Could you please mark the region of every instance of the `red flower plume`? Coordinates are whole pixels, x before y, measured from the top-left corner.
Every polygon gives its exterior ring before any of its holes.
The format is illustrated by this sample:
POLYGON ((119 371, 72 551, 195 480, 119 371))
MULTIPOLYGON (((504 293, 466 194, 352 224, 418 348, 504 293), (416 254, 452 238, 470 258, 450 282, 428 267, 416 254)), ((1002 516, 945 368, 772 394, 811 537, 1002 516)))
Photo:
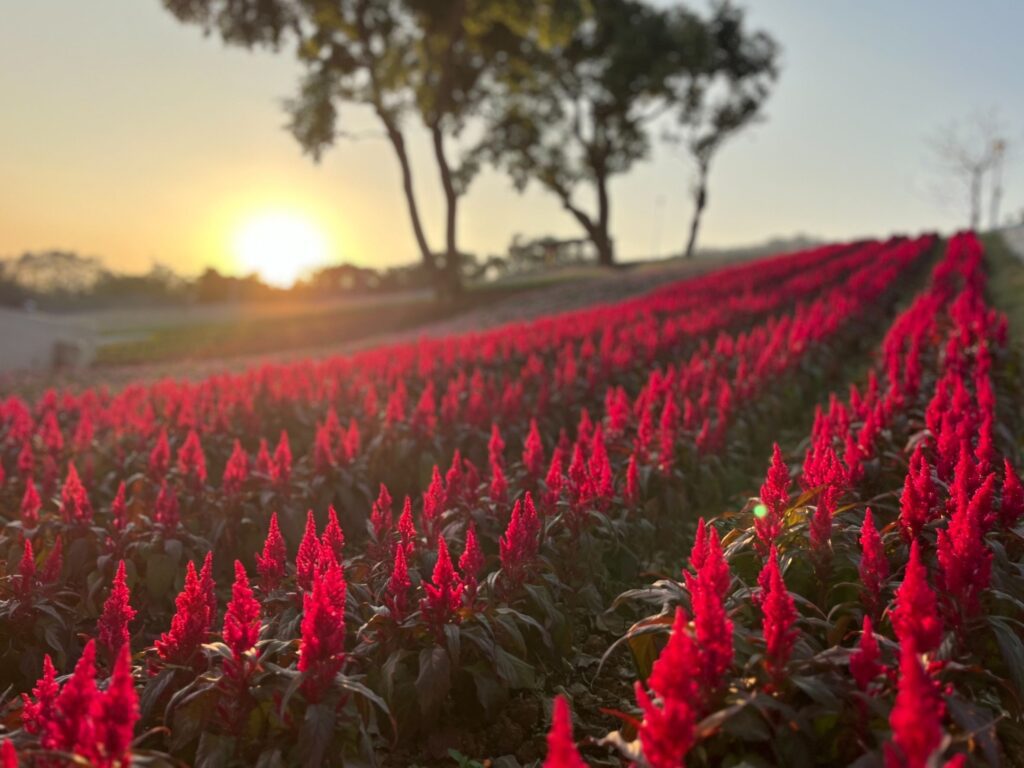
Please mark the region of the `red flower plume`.
POLYGON ((264 590, 271 591, 277 588, 285 572, 287 553, 286 545, 279 528, 277 513, 273 512, 271 516, 269 526, 262 553, 255 556, 258 572, 262 580, 264 590))
POLYGON ((122 646, 128 646, 130 639, 129 623, 133 620, 137 612, 129 604, 130 593, 126 583, 126 569, 123 559, 119 564, 110 593, 104 605, 97 629, 99 642, 107 651, 111 659, 116 658, 122 646))
POLYGON ((555 697, 554 703, 551 728, 547 737, 548 753, 542 768, 586 768, 586 764, 581 757, 574 742, 571 714, 568 703, 562 695, 555 697))
POLYGON ((915 539, 911 544, 910 555, 903 581, 896 593, 895 607, 891 615, 891 621, 900 644, 918 653, 926 653, 935 649, 941 643, 943 627, 937 611, 936 596, 928 585, 925 568, 921 562, 918 543, 915 539))

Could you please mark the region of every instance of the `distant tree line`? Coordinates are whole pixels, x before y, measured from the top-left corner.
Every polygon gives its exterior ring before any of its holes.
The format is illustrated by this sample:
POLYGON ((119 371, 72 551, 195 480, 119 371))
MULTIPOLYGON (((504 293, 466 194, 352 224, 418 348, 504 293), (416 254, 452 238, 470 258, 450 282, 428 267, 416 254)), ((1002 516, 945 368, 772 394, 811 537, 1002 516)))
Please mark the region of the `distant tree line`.
MULTIPOLYGON (((433 277, 419 264, 378 270, 347 264, 334 264, 314 271, 291 288, 283 289, 266 284, 255 275, 230 276, 210 267, 196 277, 180 276, 166 266, 156 265, 146 274, 132 275, 115 272, 105 267, 100 259, 81 255, 70 251, 53 250, 26 253, 16 258, 0 261, 0 306, 37 308, 48 311, 68 312, 111 307, 196 304, 202 303, 316 300, 389 292, 433 289, 433 277)), ((463 255, 463 276, 470 279, 480 276, 482 268, 472 256, 463 255)))
POLYGON ((342 122, 342 106, 361 105, 371 109, 395 157, 421 265, 440 297, 459 292, 465 265, 458 244, 459 205, 485 163, 505 170, 519 191, 533 184, 548 192, 579 225, 601 264, 616 262, 610 182, 650 155, 654 125, 670 125, 673 140, 685 148, 696 166, 692 219, 685 253, 692 255, 708 195, 708 176, 714 155, 730 137, 759 117, 777 74, 778 46, 767 33, 748 29, 743 10, 725 0, 713 0, 703 16, 680 4, 660 9, 639 0, 161 0, 178 19, 218 34, 227 44, 278 49, 288 44, 304 70, 297 94, 286 102, 290 129, 304 151, 317 159, 340 138, 350 137, 342 122), (417 126, 430 136, 433 170, 443 202, 443 245, 430 242, 414 180, 420 172, 408 150, 408 135, 417 126))

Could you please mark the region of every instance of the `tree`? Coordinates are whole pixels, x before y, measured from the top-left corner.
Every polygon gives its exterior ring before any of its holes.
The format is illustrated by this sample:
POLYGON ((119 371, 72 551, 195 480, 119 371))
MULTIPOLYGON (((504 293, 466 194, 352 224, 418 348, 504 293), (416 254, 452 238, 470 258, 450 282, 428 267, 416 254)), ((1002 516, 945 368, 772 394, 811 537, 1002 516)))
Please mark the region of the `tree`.
MULTIPOLYGON (((965 125, 958 122, 952 122, 941 128, 930 141, 930 148, 944 174, 952 175, 963 188, 968 202, 968 227, 976 231, 981 225, 985 176, 988 172, 993 171, 992 208, 992 217, 998 217, 998 208, 1001 195, 1001 166, 1007 150, 1007 143, 1002 125, 994 112, 978 112, 969 119, 965 125)), ((998 222, 994 220, 991 226, 998 226, 998 222)))
POLYGON ((697 176, 692 188, 694 208, 684 253, 687 258, 693 258, 701 219, 708 201, 708 181, 712 159, 724 143, 758 118, 777 75, 778 44, 764 31, 749 32, 744 29, 744 11, 726 2, 716 2, 708 27, 712 43, 707 69, 685 84, 685 92, 680 94, 677 115, 683 142, 696 166, 697 176))
POLYGON ((344 133, 338 126, 340 104, 359 104, 369 107, 378 120, 398 162, 409 217, 423 266, 434 278, 440 296, 459 291, 458 204, 480 167, 472 154, 453 157, 453 147, 494 86, 493 70, 515 58, 525 42, 542 47, 550 40, 569 33, 583 7, 563 0, 163 0, 165 6, 180 20, 216 30, 228 44, 277 47, 292 38, 305 73, 297 96, 286 103, 291 131, 305 151, 317 159, 344 133), (414 171, 406 140, 410 116, 416 116, 428 132, 445 205, 445 249, 439 253, 430 248, 414 186, 414 171))
POLYGON ((684 9, 667 13, 637 0, 591 0, 592 13, 565 42, 532 50, 526 58, 502 69, 503 85, 499 98, 492 101, 486 140, 477 151, 511 173, 515 187, 521 191, 533 180, 558 198, 563 208, 577 221, 595 247, 600 264, 611 265, 616 259, 610 227, 611 206, 609 184, 613 176, 624 173, 650 152, 648 124, 676 101, 678 83, 706 68, 710 43, 704 22, 684 9), (579 189, 591 189, 595 203, 589 210, 576 199, 579 189))

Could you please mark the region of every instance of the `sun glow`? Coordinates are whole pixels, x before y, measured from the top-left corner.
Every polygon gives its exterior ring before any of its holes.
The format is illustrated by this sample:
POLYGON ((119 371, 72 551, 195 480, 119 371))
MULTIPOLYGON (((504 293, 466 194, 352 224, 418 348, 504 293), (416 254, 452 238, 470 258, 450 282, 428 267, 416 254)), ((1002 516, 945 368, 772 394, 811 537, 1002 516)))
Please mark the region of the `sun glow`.
POLYGON ((285 212, 270 212, 253 217, 244 222, 235 235, 233 246, 236 259, 240 268, 249 273, 256 273, 265 283, 284 288, 290 287, 308 271, 327 264, 329 253, 328 241, 323 232, 307 218, 297 214, 285 212))

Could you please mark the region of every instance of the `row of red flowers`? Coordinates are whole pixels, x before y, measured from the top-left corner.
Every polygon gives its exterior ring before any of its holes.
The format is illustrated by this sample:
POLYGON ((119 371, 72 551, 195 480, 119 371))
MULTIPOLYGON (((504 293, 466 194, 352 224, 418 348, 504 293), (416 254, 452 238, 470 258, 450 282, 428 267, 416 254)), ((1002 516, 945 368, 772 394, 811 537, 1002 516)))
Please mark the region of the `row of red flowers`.
MULTIPOLYGON (((793 500, 790 471, 777 447, 763 487, 745 516, 699 526, 684 583, 667 580, 660 584, 666 613, 639 623, 629 635, 630 642, 650 641, 650 630, 672 623, 668 643, 636 691, 639 715, 605 741, 640 765, 669 766, 749 762, 907 766, 997 764, 1013 760, 1024 731, 1020 661, 1024 652, 1024 587, 1019 570, 1024 488, 1010 459, 1018 452, 1011 428, 1021 403, 1019 387, 1012 379, 1019 360, 1006 346, 1006 322, 984 303, 980 244, 972 233, 953 237, 927 291, 892 325, 865 392, 853 387, 846 403, 833 396, 827 410, 819 409, 797 476, 803 492, 793 500)), ((582 766, 563 712, 552 731, 548 766, 582 766)))

